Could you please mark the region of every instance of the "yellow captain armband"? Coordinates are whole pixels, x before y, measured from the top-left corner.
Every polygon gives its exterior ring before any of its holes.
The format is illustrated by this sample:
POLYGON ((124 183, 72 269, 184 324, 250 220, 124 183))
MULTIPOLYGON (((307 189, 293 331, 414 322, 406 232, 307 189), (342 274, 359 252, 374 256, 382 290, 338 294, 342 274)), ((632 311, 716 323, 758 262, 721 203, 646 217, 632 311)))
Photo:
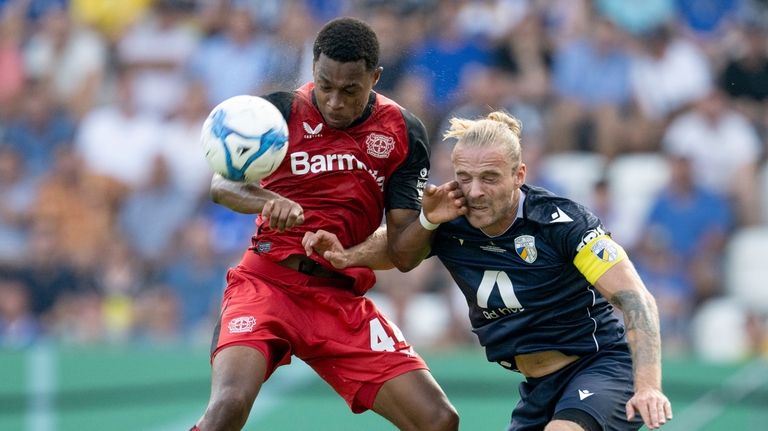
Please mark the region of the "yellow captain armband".
POLYGON ((578 252, 573 262, 578 269, 592 285, 610 268, 627 257, 625 250, 607 235, 600 235, 589 242, 578 252))

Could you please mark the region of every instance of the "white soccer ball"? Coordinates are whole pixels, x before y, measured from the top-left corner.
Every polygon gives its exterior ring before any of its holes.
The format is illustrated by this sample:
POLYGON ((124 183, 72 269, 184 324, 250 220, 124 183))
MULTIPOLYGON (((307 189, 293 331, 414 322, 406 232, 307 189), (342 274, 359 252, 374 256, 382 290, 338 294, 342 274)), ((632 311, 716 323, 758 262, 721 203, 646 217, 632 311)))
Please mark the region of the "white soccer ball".
POLYGON ((288 129, 285 119, 277 108, 267 100, 258 96, 240 95, 225 100, 213 109, 203 124, 201 138, 204 154, 212 170, 230 180, 246 182, 257 182, 273 173, 284 159, 288 146, 288 129))

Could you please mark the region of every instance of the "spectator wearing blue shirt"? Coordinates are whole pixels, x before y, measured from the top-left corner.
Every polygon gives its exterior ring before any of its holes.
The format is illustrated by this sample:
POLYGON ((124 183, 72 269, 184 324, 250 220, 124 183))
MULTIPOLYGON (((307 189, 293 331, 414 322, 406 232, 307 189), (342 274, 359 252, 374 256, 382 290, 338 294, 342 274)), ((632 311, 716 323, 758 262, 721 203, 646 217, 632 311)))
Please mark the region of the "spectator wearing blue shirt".
POLYGON ((597 151, 607 156, 612 156, 620 151, 622 111, 628 106, 631 100, 630 74, 630 59, 622 45, 622 35, 612 22, 597 16, 595 21, 583 38, 575 39, 556 50, 553 63, 552 78, 553 91, 558 101, 551 113, 551 144, 554 150, 573 150, 580 149, 597 151))
POLYGON ((688 158, 672 154, 669 159, 671 177, 668 187, 656 198, 646 222, 645 233, 638 246, 636 259, 638 271, 646 282, 649 289, 658 300, 664 341, 674 350, 688 348, 688 324, 694 306, 720 291, 720 258, 732 221, 731 203, 725 198, 695 184, 691 170, 691 162, 688 158))
POLYGON ((260 94, 262 85, 266 84, 269 74, 268 66, 272 49, 276 48, 268 37, 258 32, 252 17, 247 11, 237 6, 232 6, 223 32, 204 39, 190 60, 189 71, 192 80, 200 82, 208 89, 209 103, 215 105, 232 96, 243 94, 260 94))

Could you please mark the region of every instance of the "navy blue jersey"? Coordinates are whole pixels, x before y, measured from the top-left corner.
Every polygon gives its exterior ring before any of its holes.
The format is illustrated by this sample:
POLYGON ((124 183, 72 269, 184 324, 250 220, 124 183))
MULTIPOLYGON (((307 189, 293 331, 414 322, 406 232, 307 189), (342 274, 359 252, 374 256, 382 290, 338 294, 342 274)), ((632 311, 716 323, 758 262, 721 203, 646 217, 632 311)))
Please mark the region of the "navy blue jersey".
POLYGON ((525 195, 517 219, 505 233, 493 238, 471 226, 465 217, 441 224, 433 240, 431 253, 442 261, 466 297, 472 327, 485 349, 489 361, 512 363, 515 355, 555 349, 569 355, 583 355, 596 352, 604 346, 623 341, 624 327, 613 313, 613 307, 589 282, 573 262, 578 252, 589 245, 596 258, 608 262, 616 257, 615 249, 605 247, 607 235, 599 219, 583 206, 567 199, 555 196, 545 189, 525 185, 520 188, 525 195))

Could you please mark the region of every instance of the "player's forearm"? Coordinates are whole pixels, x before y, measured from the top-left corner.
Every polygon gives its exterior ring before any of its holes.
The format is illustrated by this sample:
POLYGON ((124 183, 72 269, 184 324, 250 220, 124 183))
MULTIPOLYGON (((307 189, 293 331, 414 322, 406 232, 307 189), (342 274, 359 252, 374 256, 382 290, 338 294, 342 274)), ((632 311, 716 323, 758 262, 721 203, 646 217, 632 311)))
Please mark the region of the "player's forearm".
POLYGON ((346 250, 349 261, 348 266, 362 266, 370 268, 374 270, 384 270, 391 269, 395 266, 390 259, 387 250, 387 232, 386 227, 380 227, 370 236, 363 242, 346 250))
POLYGON ((212 201, 240 213, 253 214, 261 212, 266 202, 280 196, 275 193, 264 189, 253 184, 231 181, 224 178, 217 174, 212 179, 210 192, 212 201))
POLYGON ((632 355, 635 389, 644 388, 650 388, 661 390, 661 345, 658 313, 654 298, 643 289, 642 291, 634 290, 623 290, 616 293, 611 300, 622 310, 627 331, 626 335, 632 355))
POLYGON ((393 233, 396 229, 388 225, 388 255, 392 262, 400 271, 405 272, 409 271, 416 267, 428 254, 430 249, 430 245, 434 231, 428 230, 421 226, 418 219, 393 233))

